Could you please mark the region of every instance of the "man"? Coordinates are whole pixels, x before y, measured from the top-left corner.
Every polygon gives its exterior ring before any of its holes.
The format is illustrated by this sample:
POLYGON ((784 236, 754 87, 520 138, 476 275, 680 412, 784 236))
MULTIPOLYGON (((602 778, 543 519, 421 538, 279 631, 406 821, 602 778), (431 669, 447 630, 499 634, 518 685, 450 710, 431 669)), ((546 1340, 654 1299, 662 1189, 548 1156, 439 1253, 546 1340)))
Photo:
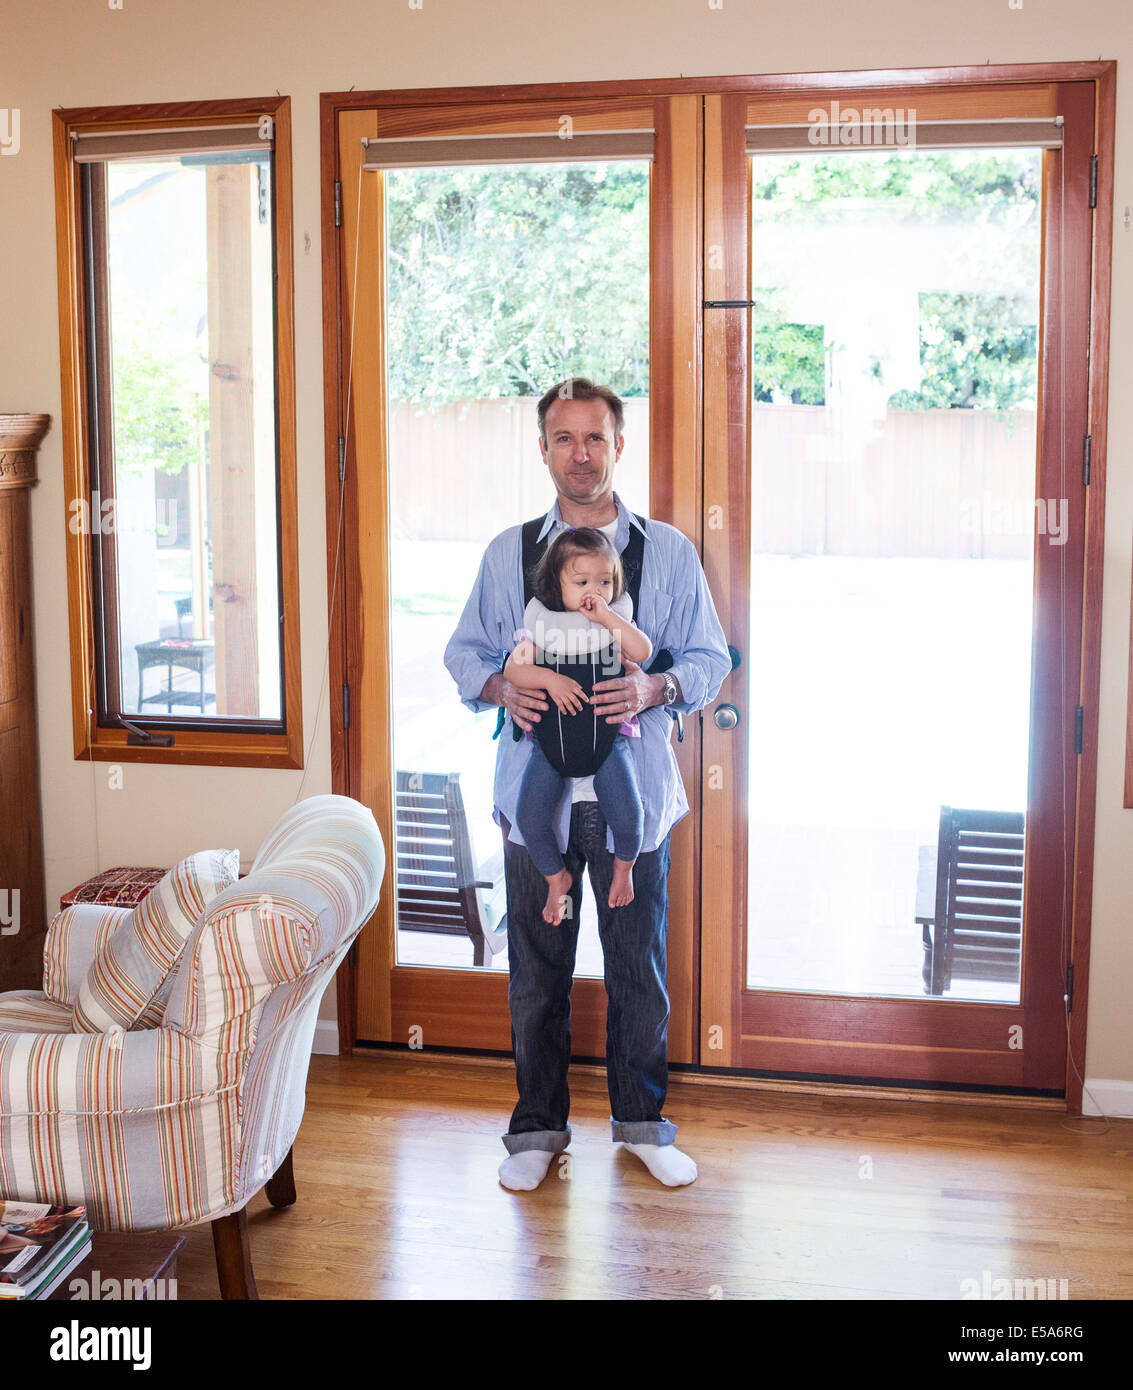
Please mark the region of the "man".
MULTIPOLYGON (((513 739, 510 723, 501 733, 494 787, 495 817, 503 832, 508 917, 509 1003, 519 1099, 503 1142, 509 1153, 498 1173, 505 1187, 526 1190, 539 1186, 554 1156, 569 1145, 570 997, 577 941, 582 867, 587 867, 598 911, 607 993, 607 1068, 613 1138, 641 1158, 653 1175, 670 1187, 696 1179, 696 1164, 673 1143, 677 1128, 661 1114, 667 1088, 667 885, 670 828, 689 808, 671 744, 673 712, 692 713, 712 702, 732 664, 696 550, 673 526, 648 519, 643 528, 613 490, 613 472, 623 446, 623 403, 610 389, 576 377, 549 389, 537 406, 541 453, 558 496, 539 529, 540 547, 563 527, 595 526, 609 535, 621 555, 634 529, 641 532, 641 580, 635 622, 673 661, 668 671, 654 675, 623 659, 624 675, 593 686, 595 716, 616 724, 637 713, 642 737, 630 741, 645 813, 642 849, 634 869, 634 899, 623 907, 608 907, 614 846, 589 778, 570 779, 555 822, 558 842, 573 881, 569 908, 557 926, 543 920, 547 883, 535 867, 515 826, 516 802, 531 741, 513 739)), ((502 666, 519 639, 525 605, 522 571, 522 527, 512 526, 487 547, 475 584, 444 658, 464 703, 475 712, 502 704, 517 727, 528 732, 550 707, 542 692, 525 692, 503 678, 502 666)))

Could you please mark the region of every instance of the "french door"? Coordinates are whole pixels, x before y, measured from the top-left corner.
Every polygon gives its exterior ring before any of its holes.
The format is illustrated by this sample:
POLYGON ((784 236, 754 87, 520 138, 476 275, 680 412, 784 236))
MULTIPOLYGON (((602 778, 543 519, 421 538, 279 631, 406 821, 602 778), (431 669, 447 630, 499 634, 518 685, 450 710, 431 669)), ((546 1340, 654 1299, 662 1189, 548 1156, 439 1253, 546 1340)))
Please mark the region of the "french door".
POLYGON ((1062 1091, 1066 1067, 1065 1011, 1076 796, 1075 713, 1079 698, 1085 505, 1086 363, 1093 85, 1071 82, 1018 92, 898 91, 771 103, 739 94, 706 96, 704 560, 724 624, 744 658, 720 709, 704 721, 703 839, 722 848, 701 893, 701 1063, 780 1074, 1062 1091))
MULTIPOLYGON (((491 820, 495 710, 469 714, 442 663, 487 542, 502 529, 546 512, 555 499, 538 451, 534 403, 552 381, 586 372, 596 357, 616 364, 627 401, 627 442, 614 483, 631 509, 672 523, 700 543, 699 231, 701 100, 686 96, 628 99, 439 105, 346 111, 338 117, 338 281, 344 390, 335 393, 342 456, 341 549, 348 562, 340 616, 350 714, 343 735, 342 789, 371 806, 391 848, 390 889, 358 943, 352 988, 339 986, 340 1017, 356 1009, 355 1038, 430 1047, 510 1048, 500 831, 491 820), (513 290, 521 276, 533 286, 534 306, 513 290), (526 340, 541 344, 535 363, 515 350, 526 340)), ((696 916, 699 813, 678 825, 671 843, 669 967, 672 1060, 695 1061, 696 916)), ((605 998, 594 908, 588 894, 581 911, 579 959, 572 999, 573 1046, 580 1056, 601 1057, 605 1046, 605 998)), ((696 800, 699 740, 694 728, 676 750, 691 802, 696 800)))
MULTIPOLYGON (((615 291, 646 341, 623 352, 628 444, 615 486, 633 508, 676 525, 697 544, 737 667, 675 748, 692 811, 673 831, 669 946, 671 1062, 710 1069, 1059 1094, 1064 1086, 1075 835, 1086 490, 1079 460, 1086 426, 1093 82, 969 86, 795 95, 718 90, 585 98, 367 102, 336 112, 333 141, 338 217, 332 262, 339 365, 327 396, 340 489, 327 532, 343 561, 335 623, 347 713, 335 721, 335 787, 372 806, 391 850, 389 885, 338 992, 346 1041, 509 1050, 499 830, 490 822, 494 717, 461 707, 440 660, 488 537, 552 504, 535 442, 533 401, 555 379, 588 371, 613 327, 595 259, 625 272, 615 291), (441 369, 422 376, 420 362, 456 357, 467 372, 543 331, 518 300, 496 346, 484 340, 481 289, 491 277, 528 277, 562 331, 562 351, 527 388, 469 381, 465 401, 437 405, 441 369), (526 249, 563 233, 573 273, 546 279, 526 249), (525 199, 563 216, 512 248, 525 199), (420 337, 430 297, 448 296, 464 337, 443 325, 420 337), (450 275, 441 257, 483 259, 490 274, 450 275), (634 247, 647 243, 647 279, 634 270, 634 247), (456 840, 466 867, 456 868, 441 861, 456 840), (644 388, 626 364, 645 358, 644 388)), ((584 922, 571 1011, 576 1056, 603 1055, 605 1005, 596 935, 584 922)))

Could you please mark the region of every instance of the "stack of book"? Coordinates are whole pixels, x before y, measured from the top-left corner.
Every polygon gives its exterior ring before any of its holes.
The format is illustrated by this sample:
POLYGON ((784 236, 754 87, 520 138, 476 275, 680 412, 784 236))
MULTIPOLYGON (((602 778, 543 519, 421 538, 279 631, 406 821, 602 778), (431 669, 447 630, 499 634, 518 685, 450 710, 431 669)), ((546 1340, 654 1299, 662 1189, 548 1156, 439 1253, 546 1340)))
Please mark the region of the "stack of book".
POLYGON ((90 1249, 92 1235, 83 1206, 68 1207, 0 1200, 0 1300, 45 1299, 85 1257, 90 1249))

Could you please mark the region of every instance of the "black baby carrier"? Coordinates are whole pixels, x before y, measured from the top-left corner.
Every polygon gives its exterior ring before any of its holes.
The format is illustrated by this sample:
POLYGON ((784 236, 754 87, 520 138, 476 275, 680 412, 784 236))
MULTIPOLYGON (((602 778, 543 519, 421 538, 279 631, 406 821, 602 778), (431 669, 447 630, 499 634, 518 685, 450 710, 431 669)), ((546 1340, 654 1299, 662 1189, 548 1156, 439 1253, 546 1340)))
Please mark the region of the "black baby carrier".
MULTIPOLYGON (((562 714, 549 698, 549 707, 532 731, 551 764, 564 777, 590 776, 603 764, 620 732, 618 724, 607 722, 605 715, 598 719, 588 703, 575 715, 562 714)), ((559 672, 577 681, 588 697, 596 683, 626 674, 621 662, 611 660, 611 647, 596 655, 569 652, 548 662, 559 672)), ((550 532, 540 544, 537 538, 546 518, 542 516, 525 523, 522 529, 522 562, 525 608, 533 596, 532 573, 550 538, 550 532)), ((636 619, 641 581, 644 538, 643 530, 631 527, 629 541, 620 555, 628 593, 636 619)), ((672 655, 662 648, 647 669, 650 674, 666 671, 673 665, 672 655)), ((495 737, 503 727, 506 710, 501 706, 495 737)), ((512 736, 517 741, 524 732, 513 721, 512 736)), ((644 519, 634 514, 640 526, 644 527, 644 519)))

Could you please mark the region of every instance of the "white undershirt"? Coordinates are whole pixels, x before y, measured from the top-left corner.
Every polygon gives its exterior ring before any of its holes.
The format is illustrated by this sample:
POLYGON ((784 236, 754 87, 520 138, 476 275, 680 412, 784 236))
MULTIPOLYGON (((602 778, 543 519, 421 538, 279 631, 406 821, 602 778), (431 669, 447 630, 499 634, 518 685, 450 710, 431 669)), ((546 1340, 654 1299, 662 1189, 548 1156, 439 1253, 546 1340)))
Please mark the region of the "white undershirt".
MULTIPOLYGON (((593 776, 568 779, 572 786, 572 802, 597 800, 593 784, 593 776)), ((607 536, 613 545, 618 523, 617 518, 612 522, 603 526, 595 528, 607 536)))

